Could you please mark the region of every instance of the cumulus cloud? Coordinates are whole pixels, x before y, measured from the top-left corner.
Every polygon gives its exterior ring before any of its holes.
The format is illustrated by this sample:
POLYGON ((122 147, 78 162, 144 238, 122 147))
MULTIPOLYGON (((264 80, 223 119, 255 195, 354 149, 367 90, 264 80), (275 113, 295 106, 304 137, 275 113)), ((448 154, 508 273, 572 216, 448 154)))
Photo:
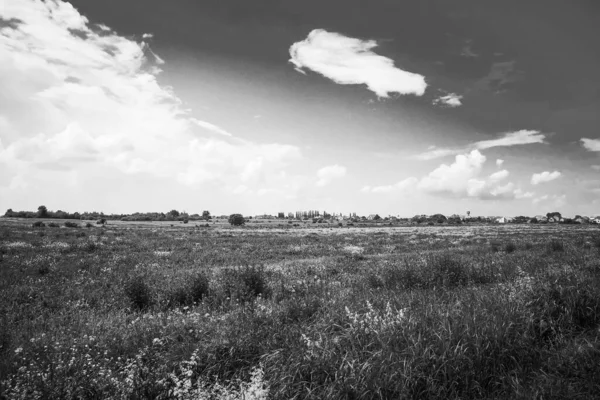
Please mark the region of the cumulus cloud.
MULTIPOLYGON (((251 183, 265 185, 286 181, 279 173, 289 164, 303 157, 298 147, 274 143, 260 144, 236 138, 225 130, 211 123, 193 118, 171 88, 161 86, 157 79, 163 60, 153 54, 144 40, 152 38, 151 34, 143 34, 141 42, 119 35, 105 25, 93 25, 70 4, 60 1, 7 0, 2 8, 2 18, 19 22, 0 29, 0 85, 5 95, 0 97, 0 126, 5 127, 0 133, 0 169, 8 171, 9 181, 22 182, 36 178, 41 171, 68 171, 75 174, 82 174, 93 169, 96 173, 147 174, 151 176, 171 179, 185 185, 194 185, 206 182, 226 184, 237 190, 251 183)), ((11 184, 1 185, 9 189, 11 184)))
MULTIPOLYGON (((498 138, 494 139, 479 141, 462 148, 434 148, 415 156, 416 159, 423 160, 429 160, 447 156, 465 153, 474 150, 483 150, 496 147, 506 147, 538 143, 545 143, 545 135, 535 130, 520 130, 518 131, 505 133, 505 134, 498 138)), ((501 165, 502 161, 497 165, 501 165)))
POLYGON ((487 158, 477 150, 473 150, 469 153, 457 155, 453 164, 442 164, 427 175, 419 179, 412 177, 392 185, 371 187, 366 185, 360 191, 370 193, 389 193, 403 191, 412 191, 417 190, 428 194, 458 198, 496 199, 525 198, 534 195, 529 193, 524 193, 520 188, 516 188, 513 182, 504 182, 510 174, 507 170, 498 171, 488 176, 482 176, 482 170, 487 158))
POLYGON ((345 176, 347 171, 346 167, 335 164, 336 165, 327 166, 320 169, 317 173, 318 180, 316 183, 317 186, 324 186, 328 184, 335 179, 341 178, 345 176))
POLYGON ((596 139, 582 138, 581 140, 583 147, 589 151, 598 152, 600 152, 600 139, 596 139))
POLYGON ((397 93, 402 95, 413 94, 419 96, 423 95, 427 86, 425 79, 422 75, 405 71, 395 66, 392 59, 377 54, 372 51, 378 44, 373 40, 364 40, 348 37, 341 34, 320 29, 315 29, 309 33, 307 38, 292 45, 289 50, 292 62, 296 70, 304 74, 306 70, 311 70, 339 84, 364 84, 380 97, 388 97, 390 93, 397 93))
POLYGON ((405 191, 410 188, 414 188, 414 187, 419 180, 413 177, 411 177, 391 185, 375 186, 376 187, 367 186, 363 187, 360 191, 367 193, 384 193, 401 192, 405 191))
POLYGON ((496 165, 499 167, 503 165, 504 161, 503 159, 497 159, 496 161, 496 165))
POLYGON ((531 180, 531 184, 535 185, 552 181, 562 176, 562 174, 558 171, 549 172, 547 171, 543 171, 545 172, 538 173, 534 173, 532 176, 531 180))
POLYGON ((446 106, 451 108, 455 108, 461 106, 462 104, 461 100, 463 97, 462 95, 458 95, 454 93, 449 93, 449 94, 442 96, 439 97, 433 100, 433 104, 436 105, 441 105, 446 106))

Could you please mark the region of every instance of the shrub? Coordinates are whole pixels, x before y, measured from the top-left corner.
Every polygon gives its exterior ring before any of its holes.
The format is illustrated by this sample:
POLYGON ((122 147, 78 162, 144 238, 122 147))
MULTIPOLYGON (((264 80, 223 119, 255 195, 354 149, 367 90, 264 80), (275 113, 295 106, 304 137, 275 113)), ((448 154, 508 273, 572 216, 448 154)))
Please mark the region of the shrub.
POLYGON ((144 279, 140 277, 132 277, 125 285, 125 293, 129 300, 132 308, 136 310, 145 310, 151 305, 152 301, 151 289, 144 279))
POLYGON ((33 228, 38 227, 45 227, 45 224, 41 221, 37 221, 33 223, 32 222, 32 226, 33 228))
POLYGON ((511 253, 517 250, 517 247, 515 243, 511 242, 505 244, 504 249, 506 253, 511 253))
POLYGON ((48 227, 57 228, 59 227, 59 224, 54 222, 52 222, 47 225, 48 227))
POLYGON ((90 228, 94 226, 92 224, 88 222, 89 223, 86 223, 85 227, 88 228, 90 228))
POLYGON ((229 223, 234 226, 240 226, 245 224, 245 220, 242 214, 231 214, 228 220, 229 223))
POLYGON ((467 283, 469 276, 468 272, 460 260, 454 257, 450 254, 442 254, 440 255, 432 256, 427 260, 428 267, 432 269, 434 284, 440 284, 444 286, 451 287, 459 286, 467 283))
POLYGON ((550 251, 555 252, 563 252, 564 250, 564 245, 562 241, 557 239, 553 239, 549 242, 548 246, 550 251))
POLYGON ((179 306, 188 305, 190 302, 190 296, 188 292, 185 287, 177 287, 170 292, 168 302, 170 306, 179 306))
POLYGON ((72 222, 68 221, 64 223, 64 226, 70 228, 78 228, 79 226, 79 224, 72 222))
POLYGON ((200 273, 192 280, 190 288, 190 294, 191 300, 195 303, 199 302, 208 294, 209 288, 209 281, 208 276, 204 273, 200 273))
POLYGON ((240 276, 242 282, 247 290, 247 294, 256 297, 261 296, 265 298, 270 296, 271 291, 268 285, 265 272, 263 268, 257 267, 252 266, 252 267, 247 266, 241 271, 240 276))
POLYGON ((104 225, 106 223, 106 219, 104 218, 102 218, 98 220, 97 219, 96 224, 100 224, 104 225))

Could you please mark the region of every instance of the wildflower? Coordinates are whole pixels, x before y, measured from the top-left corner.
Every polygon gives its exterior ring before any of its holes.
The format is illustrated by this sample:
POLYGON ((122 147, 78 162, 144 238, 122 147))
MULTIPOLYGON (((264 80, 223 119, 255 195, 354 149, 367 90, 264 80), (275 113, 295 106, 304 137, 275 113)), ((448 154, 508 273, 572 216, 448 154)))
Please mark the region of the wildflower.
POLYGON ((19 354, 24 350, 22 349, 24 348, 20 347, 14 350, 15 354, 19 354))

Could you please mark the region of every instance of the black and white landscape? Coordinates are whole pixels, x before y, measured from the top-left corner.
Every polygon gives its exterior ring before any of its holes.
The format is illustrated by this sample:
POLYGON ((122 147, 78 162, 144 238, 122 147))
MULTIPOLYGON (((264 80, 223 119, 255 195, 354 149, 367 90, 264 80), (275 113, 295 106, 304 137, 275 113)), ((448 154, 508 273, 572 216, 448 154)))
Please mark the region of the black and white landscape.
POLYGON ((592 0, 319 0, 71 0, 0 0, 0 209, 6 210, 0 220, 0 399, 338 399, 487 398, 528 399, 600 398, 600 121, 600 4, 592 0))

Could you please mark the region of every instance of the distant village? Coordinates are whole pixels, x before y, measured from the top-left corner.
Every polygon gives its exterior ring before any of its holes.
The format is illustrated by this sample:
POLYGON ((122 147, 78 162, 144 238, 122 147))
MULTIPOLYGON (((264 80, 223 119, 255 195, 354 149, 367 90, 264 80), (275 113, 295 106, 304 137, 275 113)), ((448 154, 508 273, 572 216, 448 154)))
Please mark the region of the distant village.
MULTIPOLYGON (((410 218, 390 215, 382 217, 378 214, 373 214, 360 216, 353 212, 348 214, 323 212, 316 210, 283 213, 278 211, 277 215, 263 214, 251 216, 243 216, 245 221, 250 222, 285 220, 289 222, 336 223, 350 224, 357 223, 396 223, 425 224, 430 225, 443 224, 456 225, 466 223, 489 223, 506 224, 510 223, 519 224, 529 223, 594 224, 600 224, 600 216, 586 216, 576 215, 571 217, 564 216, 558 212, 550 212, 544 215, 507 217, 503 216, 474 216, 468 211, 464 214, 455 214, 447 216, 442 214, 424 215, 416 215, 410 218)), ((44 206, 40 206, 37 211, 14 211, 8 208, 3 217, 10 218, 36 218, 59 219, 94 220, 149 221, 178 221, 186 223, 192 221, 230 220, 231 215, 212 215, 208 210, 201 213, 190 214, 184 211, 172 210, 166 213, 160 212, 121 214, 105 214, 101 212, 78 212, 70 213, 62 210, 50 211, 44 206)))

